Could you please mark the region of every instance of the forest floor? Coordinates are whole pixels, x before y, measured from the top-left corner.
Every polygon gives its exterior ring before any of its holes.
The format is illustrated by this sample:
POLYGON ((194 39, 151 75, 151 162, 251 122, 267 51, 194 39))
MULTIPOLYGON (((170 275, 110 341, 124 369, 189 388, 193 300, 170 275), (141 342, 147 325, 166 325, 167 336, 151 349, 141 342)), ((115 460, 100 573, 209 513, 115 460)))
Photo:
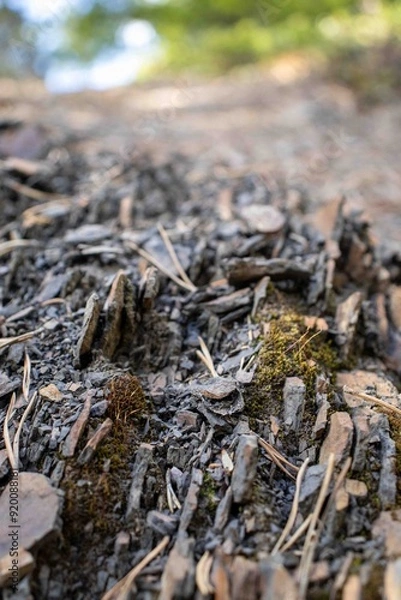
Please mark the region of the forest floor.
POLYGON ((5 437, 0 442, 0 588, 3 599, 182 599, 211 600, 400 599, 401 579, 401 281, 400 142, 401 104, 395 99, 367 106, 348 89, 316 73, 306 73, 307 65, 294 57, 267 71, 252 69, 212 81, 178 81, 51 97, 38 82, 2 82, 0 97, 0 424, 5 437))

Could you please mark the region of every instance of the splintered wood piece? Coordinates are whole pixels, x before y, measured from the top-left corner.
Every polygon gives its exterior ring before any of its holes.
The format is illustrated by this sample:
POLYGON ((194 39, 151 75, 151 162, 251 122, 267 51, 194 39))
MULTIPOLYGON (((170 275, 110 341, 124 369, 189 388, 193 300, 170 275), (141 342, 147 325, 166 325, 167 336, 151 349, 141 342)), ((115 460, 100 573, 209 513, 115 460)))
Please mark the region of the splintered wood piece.
POLYGON ((106 325, 101 344, 103 352, 106 358, 111 360, 120 342, 122 332, 121 328, 122 324, 122 317, 125 301, 125 289, 127 277, 123 270, 119 270, 114 279, 108 296, 105 304, 106 318, 106 325))
POLYGON ((71 457, 74 455, 76 447, 88 421, 90 413, 91 405, 91 398, 87 397, 85 401, 84 405, 77 419, 73 425, 63 445, 62 451, 63 457, 71 457))
POLYGON ((76 354, 79 360, 80 359, 91 351, 93 342, 97 327, 100 314, 100 303, 98 295, 96 293, 92 293, 87 302, 83 319, 83 324, 81 334, 78 341, 76 350, 76 354))
POLYGON ((268 286, 270 282, 270 277, 265 276, 260 279, 260 281, 255 285, 254 294, 253 306, 252 308, 251 317, 254 318, 257 312, 260 305, 266 297, 267 293, 268 286))
POLYGON ((113 425, 113 421, 109 418, 101 423, 80 454, 76 462, 81 466, 85 465, 92 459, 95 454, 98 447, 111 431, 113 425))
POLYGON ((155 300, 159 292, 160 286, 160 279, 158 270, 153 266, 151 266, 146 269, 141 281, 140 286, 141 293, 140 295, 141 299, 141 303, 144 310, 148 311, 152 309, 155 300))
POLYGON ((338 305, 335 318, 337 330, 336 341, 341 347, 341 354, 344 359, 347 358, 352 347, 357 324, 359 318, 363 297, 361 292, 357 291, 350 295, 348 298, 338 305))
POLYGON ((252 292, 250 288, 244 288, 227 295, 221 296, 215 299, 205 303, 205 306, 215 313, 218 314, 223 314, 228 312, 239 308, 245 306, 250 305, 252 297, 252 292))

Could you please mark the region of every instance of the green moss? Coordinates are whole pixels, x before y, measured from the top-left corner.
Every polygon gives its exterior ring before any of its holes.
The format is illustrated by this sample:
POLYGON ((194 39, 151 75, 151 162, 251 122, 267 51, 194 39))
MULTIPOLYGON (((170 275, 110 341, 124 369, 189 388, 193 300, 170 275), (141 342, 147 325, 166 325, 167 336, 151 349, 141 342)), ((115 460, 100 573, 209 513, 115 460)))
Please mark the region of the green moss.
POLYGON ((278 414, 281 409, 282 394, 286 377, 299 376, 306 384, 307 401, 314 397, 316 376, 319 372, 326 371, 332 381, 340 365, 337 354, 330 342, 325 339, 325 332, 311 330, 306 327, 304 316, 289 308, 285 308, 270 314, 267 324, 268 331, 263 340, 263 345, 258 357, 259 364, 255 378, 246 399, 246 408, 250 417, 261 418, 265 415, 278 414))
POLYGON ((210 473, 206 471, 204 474, 203 480, 199 495, 200 503, 204 506, 207 511, 212 513, 215 511, 218 501, 216 494, 217 485, 210 473))

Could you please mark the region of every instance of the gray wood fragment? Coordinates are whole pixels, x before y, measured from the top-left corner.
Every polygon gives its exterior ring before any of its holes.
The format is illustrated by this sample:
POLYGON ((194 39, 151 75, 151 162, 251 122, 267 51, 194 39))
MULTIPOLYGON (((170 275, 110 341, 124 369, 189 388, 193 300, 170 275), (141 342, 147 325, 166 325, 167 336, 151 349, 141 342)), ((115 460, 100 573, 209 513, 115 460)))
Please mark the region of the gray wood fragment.
POLYGON ((284 413, 284 423, 291 431, 298 432, 302 420, 304 409, 306 390, 306 386, 300 378, 296 377, 286 377, 283 393, 284 413))
POLYGON ((132 519, 140 508, 142 494, 146 474, 153 457, 153 448, 150 444, 142 443, 139 447, 136 453, 132 474, 132 480, 127 504, 126 519, 128 520, 132 519))
POLYGON ((198 498, 201 486, 203 482, 203 472, 199 469, 193 467, 191 476, 191 480, 189 488, 183 505, 179 528, 180 531, 186 531, 198 506, 198 498))
POLYGON ((258 443, 256 435, 250 434, 244 434, 240 436, 235 455, 235 464, 232 476, 231 484, 232 488, 234 502, 242 504, 249 500, 252 494, 252 487, 256 474, 256 470, 258 455, 258 443))
POLYGON ((93 293, 89 298, 86 305, 83 321, 82 331, 77 344, 76 353, 78 360, 81 360, 84 355, 88 354, 91 350, 100 314, 100 302, 97 294, 93 293))

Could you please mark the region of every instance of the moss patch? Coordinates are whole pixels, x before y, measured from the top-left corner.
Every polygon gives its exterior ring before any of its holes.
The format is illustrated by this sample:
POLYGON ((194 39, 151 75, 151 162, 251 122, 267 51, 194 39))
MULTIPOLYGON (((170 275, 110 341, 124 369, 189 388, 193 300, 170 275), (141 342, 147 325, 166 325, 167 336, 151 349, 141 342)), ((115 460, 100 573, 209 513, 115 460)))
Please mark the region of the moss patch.
POLYGON ((326 333, 306 328, 304 316, 291 309, 285 308, 270 314, 267 323, 267 332, 263 340, 263 345, 258 357, 259 363, 257 372, 246 399, 246 409, 249 416, 260 419, 271 414, 278 414, 281 409, 283 388, 286 377, 299 376, 306 384, 307 400, 311 399, 315 392, 316 374, 326 371, 333 383, 334 376, 340 365, 336 351, 325 337, 326 333))

